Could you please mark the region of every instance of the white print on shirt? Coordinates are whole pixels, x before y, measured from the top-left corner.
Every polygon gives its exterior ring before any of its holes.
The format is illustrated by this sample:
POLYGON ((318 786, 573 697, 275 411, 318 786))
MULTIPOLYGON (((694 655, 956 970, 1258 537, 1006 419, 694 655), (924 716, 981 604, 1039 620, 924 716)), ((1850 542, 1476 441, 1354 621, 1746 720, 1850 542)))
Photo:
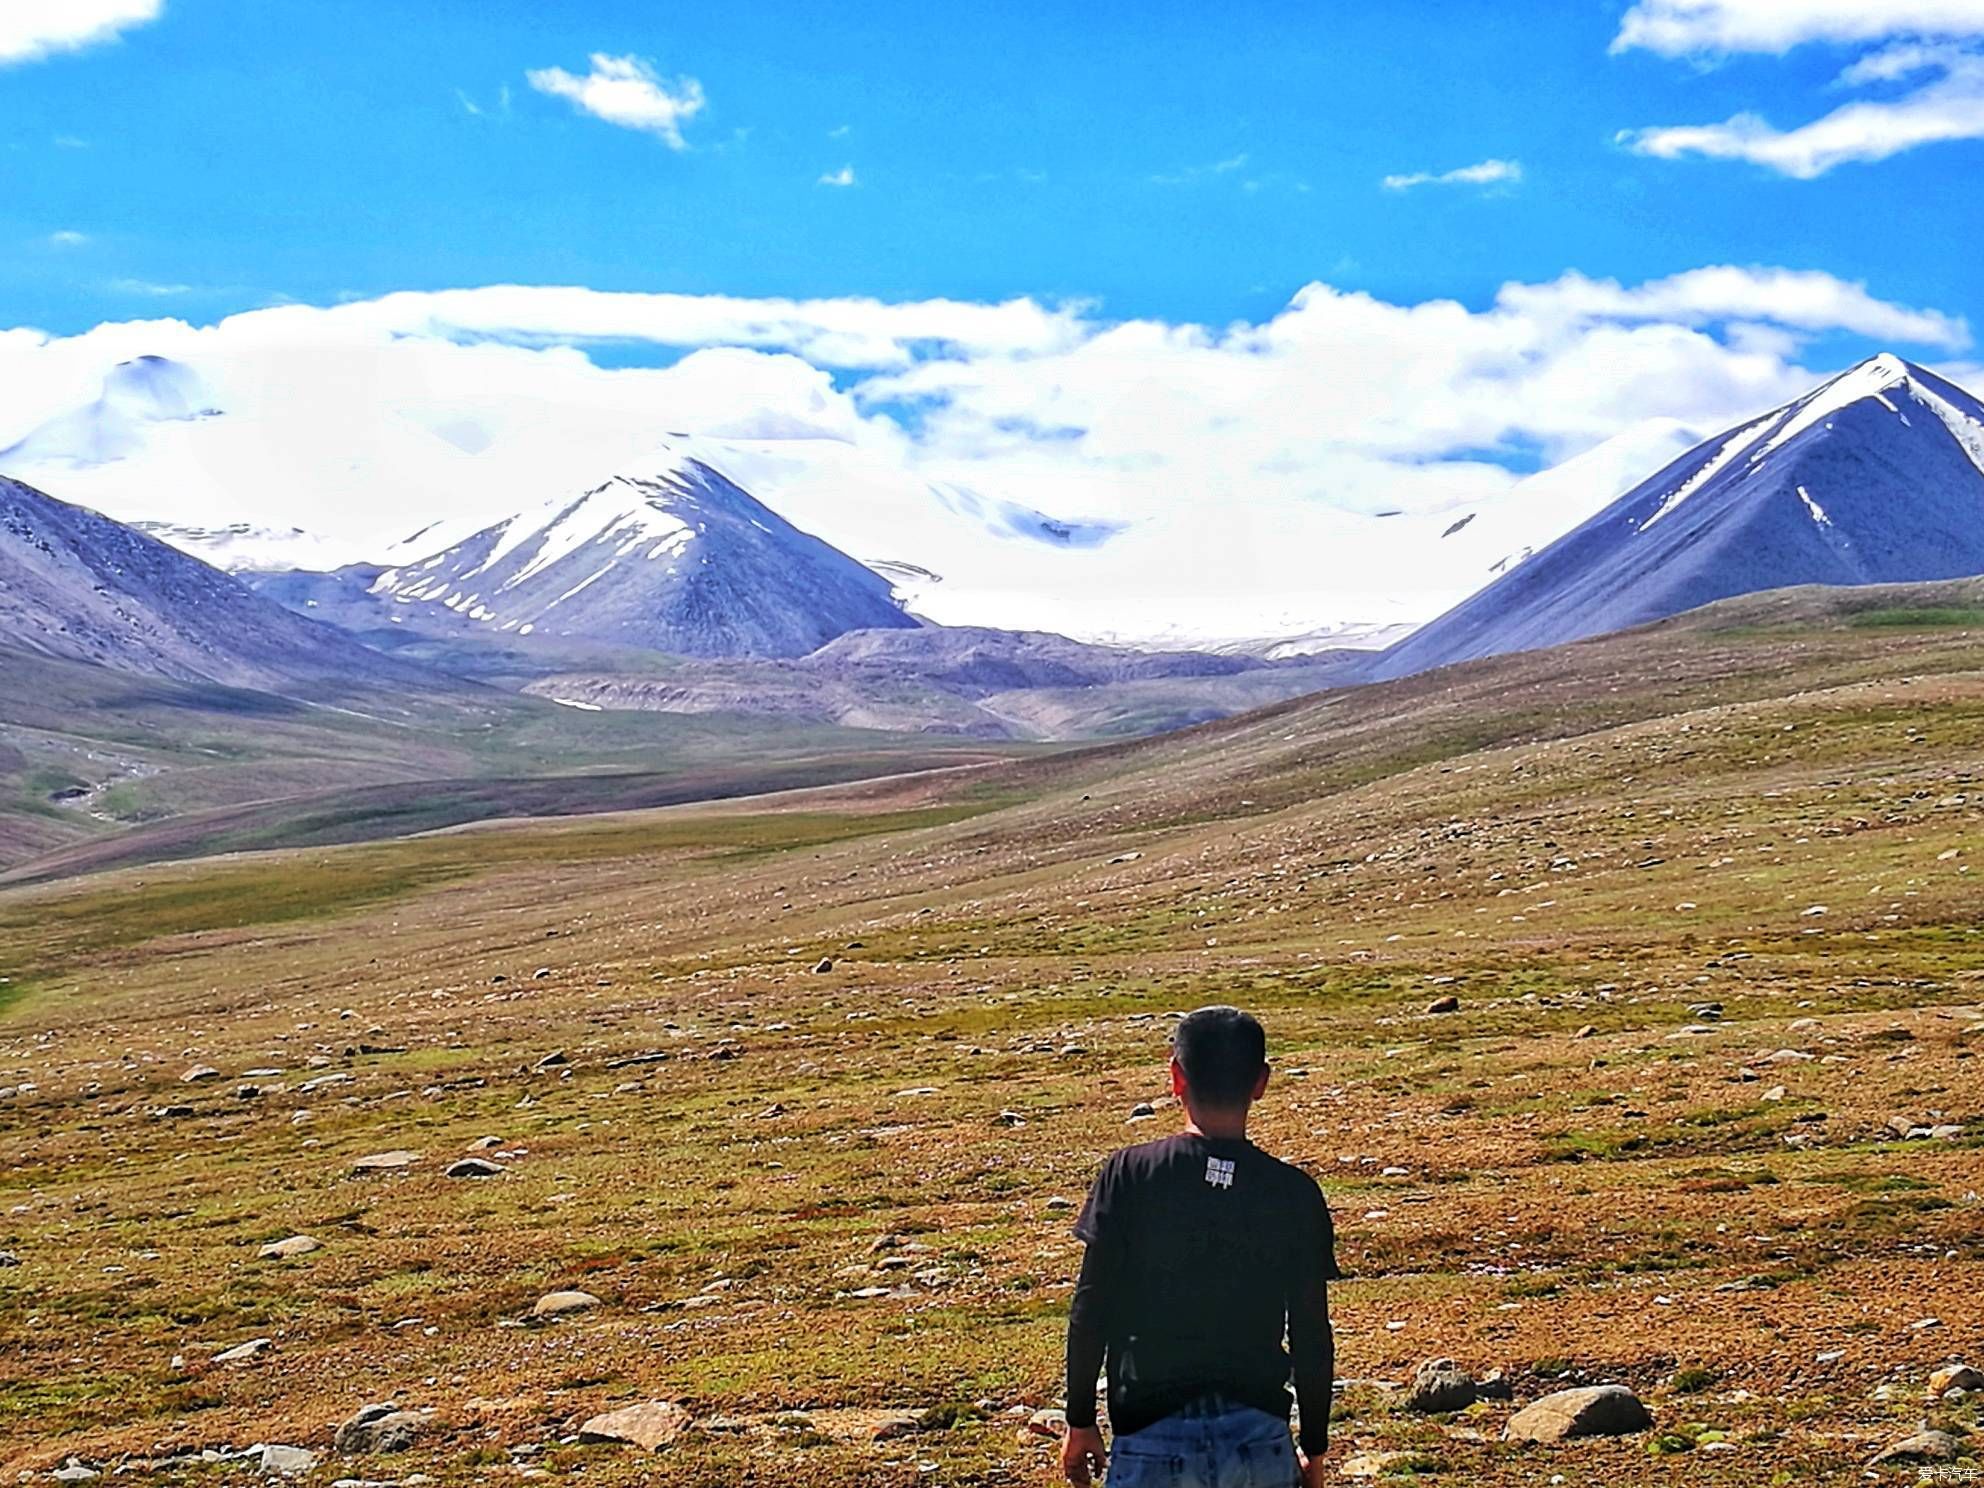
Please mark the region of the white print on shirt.
POLYGON ((1231 1189, 1235 1170, 1235 1161, 1208 1156, 1205 1179, 1208 1185, 1221 1189, 1231 1189))

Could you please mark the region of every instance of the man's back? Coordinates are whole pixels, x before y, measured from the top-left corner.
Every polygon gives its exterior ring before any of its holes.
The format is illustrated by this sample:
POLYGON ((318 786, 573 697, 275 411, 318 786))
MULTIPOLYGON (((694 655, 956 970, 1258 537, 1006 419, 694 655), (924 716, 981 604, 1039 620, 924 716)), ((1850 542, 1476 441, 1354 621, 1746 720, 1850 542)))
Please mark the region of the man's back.
POLYGON ((1213 1394, 1286 1416, 1290 1362, 1282 1340, 1292 1315, 1298 1337, 1308 1311, 1319 1310, 1321 1284, 1336 1275, 1329 1213, 1314 1179, 1247 1142, 1189 1132, 1118 1151, 1104 1166, 1076 1228, 1101 1272, 1112 1422, 1119 1433, 1135 1431, 1196 1399, 1213 1394))

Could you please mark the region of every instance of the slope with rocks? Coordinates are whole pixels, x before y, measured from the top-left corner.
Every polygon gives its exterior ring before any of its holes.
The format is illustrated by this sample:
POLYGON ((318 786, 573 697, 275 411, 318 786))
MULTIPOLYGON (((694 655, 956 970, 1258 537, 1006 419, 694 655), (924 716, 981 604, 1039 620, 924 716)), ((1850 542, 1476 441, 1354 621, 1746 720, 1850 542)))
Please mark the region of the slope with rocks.
POLYGON ((381 656, 334 628, 316 624, 258 595, 235 579, 145 534, 6 477, 0 477, 0 646, 45 656, 96 663, 118 671, 276 691, 326 683, 409 680, 424 675, 381 656))
POLYGON ((1794 585, 1930 581, 1984 573, 1984 405, 1946 379, 1883 353, 1762 418, 1710 439, 1385 654, 1373 668, 1376 677, 1397 677, 1476 657, 1543 647, 1641 624, 1727 597, 1794 585))

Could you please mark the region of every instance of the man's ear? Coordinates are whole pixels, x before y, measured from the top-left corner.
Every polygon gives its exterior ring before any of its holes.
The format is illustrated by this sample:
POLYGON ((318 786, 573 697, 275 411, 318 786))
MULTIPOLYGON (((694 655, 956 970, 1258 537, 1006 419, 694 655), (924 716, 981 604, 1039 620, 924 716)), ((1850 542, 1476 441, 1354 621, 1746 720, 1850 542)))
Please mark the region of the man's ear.
POLYGON ((1264 1063, 1261 1068, 1253 1086, 1250 1100, 1259 1101, 1263 1096, 1268 1086, 1272 1074, 1270 1066, 1264 1063))
POLYGON ((1172 1095, 1181 1102, 1185 1100, 1187 1092, 1187 1084, 1184 1071, 1175 1056, 1170 1062, 1170 1076, 1172 1095))

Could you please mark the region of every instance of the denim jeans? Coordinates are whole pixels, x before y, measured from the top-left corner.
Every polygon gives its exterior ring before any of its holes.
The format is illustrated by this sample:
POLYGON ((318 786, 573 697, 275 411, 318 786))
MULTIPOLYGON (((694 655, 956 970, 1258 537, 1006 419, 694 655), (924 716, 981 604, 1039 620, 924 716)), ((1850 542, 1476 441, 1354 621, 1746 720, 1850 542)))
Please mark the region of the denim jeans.
POLYGON ((1296 1488, 1300 1475, 1288 1422, 1272 1414, 1214 1398, 1194 1404, 1140 1431, 1116 1437, 1111 1446, 1106 1488, 1296 1488))

